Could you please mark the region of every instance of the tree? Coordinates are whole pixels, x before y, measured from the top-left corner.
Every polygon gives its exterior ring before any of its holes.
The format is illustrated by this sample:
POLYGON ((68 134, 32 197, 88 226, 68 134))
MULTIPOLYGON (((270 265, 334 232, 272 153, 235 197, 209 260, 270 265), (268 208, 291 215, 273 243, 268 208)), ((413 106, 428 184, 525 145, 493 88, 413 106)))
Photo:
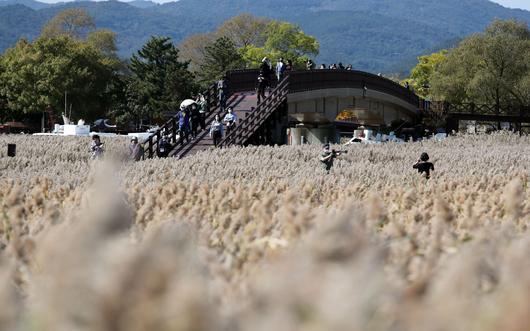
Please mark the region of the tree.
POLYGON ((530 104, 530 96, 528 92, 530 69, 530 31, 525 23, 512 20, 506 21, 497 20, 490 25, 484 33, 474 35, 462 41, 458 47, 450 51, 446 60, 440 64, 432 78, 432 92, 437 98, 451 102, 470 102, 492 104, 498 107, 502 105, 523 105, 530 104))
POLYGON ((190 36, 180 43, 178 47, 181 58, 190 62, 190 69, 194 71, 194 72, 198 72, 200 66, 204 64, 204 60, 206 51, 206 47, 214 42, 216 38, 214 33, 207 33, 205 34, 198 34, 190 36))
POLYGON ((258 67, 262 58, 266 56, 272 59, 276 59, 281 57, 292 60, 294 65, 299 67, 303 67, 308 58, 318 55, 319 51, 319 43, 314 37, 307 35, 297 26, 287 22, 271 21, 267 24, 266 39, 263 48, 252 44, 241 49, 242 56, 249 67, 258 67))
POLYGON ((99 29, 89 33, 85 41, 90 45, 99 50, 109 57, 113 57, 117 58, 116 33, 110 30, 106 29, 99 29))
POLYGON ((87 12, 85 9, 77 8, 70 8, 72 9, 67 9, 60 12, 45 25, 40 36, 47 38, 51 38, 64 35, 74 38, 83 38, 91 31, 95 29, 95 25, 92 17, 87 12))
POLYGON ((319 54, 319 42, 313 37, 305 34, 298 26, 288 23, 256 17, 249 14, 242 14, 225 22, 213 33, 192 36, 183 41, 179 46, 186 59, 191 60, 194 71, 204 65, 206 47, 216 40, 223 37, 230 39, 238 51, 244 62, 244 68, 258 67, 264 56, 274 59, 281 57, 292 60, 295 65, 303 67, 308 58, 319 54))
POLYGON ((39 38, 33 43, 21 39, 12 49, 7 50, 1 60, 3 69, 0 73, 0 93, 7 101, 7 107, 14 116, 19 116, 23 114, 40 113, 50 105, 59 114, 64 107, 65 92, 67 95, 68 108, 72 107, 72 113, 75 118, 88 120, 92 120, 104 115, 109 103, 105 97, 108 83, 112 78, 116 69, 116 62, 107 58, 101 51, 85 43, 66 36, 52 38, 39 38))
POLYGON ((235 69, 240 69, 244 67, 244 64, 241 56, 232 40, 227 37, 220 37, 214 42, 206 47, 204 61, 200 68, 199 75, 200 82, 204 84, 210 83, 221 78, 227 71, 235 69))
POLYGON ((227 37, 232 40, 237 48, 241 48, 253 45, 257 47, 263 47, 266 41, 266 36, 268 31, 270 20, 265 18, 255 17, 252 15, 247 13, 243 13, 224 22, 216 31, 216 35, 220 37, 227 37))
POLYGON ((431 98, 430 88, 431 82, 432 77, 436 70, 438 66, 446 60, 447 54, 447 50, 441 50, 441 51, 428 55, 420 56, 418 59, 418 63, 411 71, 410 77, 406 80, 410 85, 416 93, 424 98, 431 98))
POLYGON ((171 42, 169 37, 153 37, 132 57, 129 68, 133 74, 127 85, 127 94, 129 101, 129 108, 137 119, 142 120, 146 117, 149 121, 160 119, 165 112, 177 110, 180 103, 183 99, 190 97, 195 90, 194 76, 188 69, 189 61, 180 61, 178 49, 171 42))

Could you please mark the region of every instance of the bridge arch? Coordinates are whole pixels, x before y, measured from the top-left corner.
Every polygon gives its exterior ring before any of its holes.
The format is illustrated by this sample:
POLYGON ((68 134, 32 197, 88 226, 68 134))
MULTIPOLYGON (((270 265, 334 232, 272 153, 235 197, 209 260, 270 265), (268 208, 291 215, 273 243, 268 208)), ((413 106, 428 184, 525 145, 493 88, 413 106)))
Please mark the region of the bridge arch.
MULTIPOLYGON (((348 110, 354 113, 356 118, 355 125, 362 125, 372 127, 387 125, 397 120, 414 121, 419 117, 420 98, 410 90, 389 79, 376 75, 360 71, 338 70, 291 71, 288 76, 288 90, 286 94, 287 123, 284 123, 290 136, 289 143, 298 144, 304 140, 308 142, 324 142, 337 140, 337 129, 335 123, 337 117, 343 110, 348 110)), ((233 92, 243 92, 252 90, 256 87, 257 70, 229 71, 228 78, 233 92)))

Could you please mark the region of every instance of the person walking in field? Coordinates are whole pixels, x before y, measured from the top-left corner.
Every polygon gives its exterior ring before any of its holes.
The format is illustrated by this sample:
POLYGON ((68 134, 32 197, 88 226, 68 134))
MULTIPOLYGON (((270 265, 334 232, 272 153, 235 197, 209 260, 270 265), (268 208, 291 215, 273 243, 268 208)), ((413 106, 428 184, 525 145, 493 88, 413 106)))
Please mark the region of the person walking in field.
POLYGON ((216 148, 220 142, 222 138, 223 132, 223 125, 221 121, 220 120, 219 115, 215 115, 215 117, 213 121, 212 122, 210 129, 210 137, 213 138, 213 141, 216 148))
POLYGON ((429 155, 425 152, 421 154, 420 158, 413 166, 414 169, 417 169, 419 174, 422 175, 425 173, 425 178, 428 179, 430 178, 430 171, 434 171, 434 167, 433 163, 429 162, 429 155))
POLYGON ((99 135, 93 135, 92 137, 92 141, 90 149, 91 151, 91 159, 98 159, 102 157, 104 152, 103 145, 103 143, 102 143, 99 135))
POLYGON ((138 138, 136 137, 132 137, 131 139, 131 143, 129 146, 129 159, 135 161, 139 161, 143 158, 144 150, 142 145, 138 143, 138 138))
POLYGON ((330 145, 329 143, 328 143, 324 145, 324 149, 322 154, 320 160, 324 169, 329 175, 329 173, 333 166, 334 160, 343 153, 347 153, 346 152, 331 150, 330 145))

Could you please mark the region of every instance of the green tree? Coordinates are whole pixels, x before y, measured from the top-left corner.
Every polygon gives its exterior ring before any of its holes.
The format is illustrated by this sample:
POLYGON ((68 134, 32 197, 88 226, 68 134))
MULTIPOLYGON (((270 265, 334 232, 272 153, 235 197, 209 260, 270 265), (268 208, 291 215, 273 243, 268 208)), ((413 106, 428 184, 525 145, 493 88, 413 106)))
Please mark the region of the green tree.
POLYGON ((93 18, 89 15, 85 9, 79 8, 70 8, 60 12, 47 23, 42 30, 41 36, 47 38, 51 38, 65 35, 74 38, 84 38, 89 32, 94 30, 95 26, 93 18))
POLYGON ((272 59, 282 58, 291 60, 295 66, 303 67, 308 58, 318 55, 319 51, 319 43, 315 38, 306 34, 297 26, 287 22, 269 21, 265 34, 265 42, 263 46, 255 45, 250 45, 243 47, 240 51, 248 67, 258 67, 263 57, 267 56, 272 59))
POLYGON ((289 58, 297 61, 302 58, 310 56, 316 56, 319 52, 319 43, 315 38, 304 33, 299 27, 287 22, 270 21, 266 32, 268 36, 264 48, 273 53, 279 53, 279 55, 285 58, 289 58))
POLYGON ((129 100, 129 108, 135 117, 142 121, 146 116, 149 121, 160 119, 164 112, 177 110, 179 105, 182 100, 191 96, 195 90, 194 76, 188 69, 189 61, 180 61, 178 49, 171 42, 169 37, 152 37, 132 58, 129 66, 132 76, 127 85, 127 93, 129 100))
POLYGON ((199 78, 200 82, 206 85, 220 78, 229 70, 244 68, 244 63, 240 54, 233 41, 227 37, 220 37, 205 48, 205 55, 203 63, 200 68, 199 73, 199 78))
POLYGON ((90 45, 99 50, 109 57, 117 58, 116 33, 110 30, 106 29, 99 29, 89 33, 85 41, 90 45))
POLYGON ((452 102, 469 102, 493 104, 499 107, 503 105, 521 105, 530 104, 530 96, 528 92, 530 69, 530 32, 526 23, 514 21, 515 20, 503 21, 497 20, 490 25, 484 33, 474 35, 462 41, 458 47, 450 51, 446 59, 437 68, 432 78, 432 93, 436 98, 452 102))
POLYGON ((33 43, 21 39, 15 46, 7 51, 1 59, 3 69, 0 73, 0 93, 7 101, 7 108, 14 114, 23 114, 40 113, 50 105, 58 115, 64 107, 64 97, 67 92, 68 108, 72 107, 72 116, 78 119, 92 120, 103 115, 108 107, 108 101, 105 97, 108 83, 112 78, 116 69, 116 62, 108 59, 101 51, 86 43, 71 38, 67 36, 53 38, 39 38, 33 43))
POLYGON ((438 66, 446 60, 447 54, 447 50, 443 50, 429 55, 420 56, 418 59, 418 63, 411 71, 410 77, 404 81, 408 82, 413 89, 416 93, 424 98, 430 99, 431 97, 430 89, 432 77, 436 70, 438 66))
POLYGON ((186 59, 191 60, 193 64, 193 68, 199 72, 198 68, 204 65, 206 54, 206 48, 219 39, 224 37, 231 40, 244 62, 244 66, 248 68, 259 66, 264 56, 274 59, 281 57, 292 60, 295 65, 303 67, 308 58, 319 54, 319 43, 315 38, 306 34, 297 26, 290 23, 255 17, 249 14, 242 14, 225 21, 214 33, 190 36, 179 45, 186 59))

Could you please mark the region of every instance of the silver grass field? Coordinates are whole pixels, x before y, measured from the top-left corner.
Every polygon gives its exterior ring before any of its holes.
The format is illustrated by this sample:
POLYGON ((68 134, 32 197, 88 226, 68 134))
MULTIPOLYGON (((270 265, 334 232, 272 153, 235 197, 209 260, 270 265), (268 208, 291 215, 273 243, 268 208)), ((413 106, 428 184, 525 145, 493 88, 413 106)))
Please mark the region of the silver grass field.
POLYGON ((89 138, 0 136, 0 331, 124 331, 239 330, 243 331, 348 330, 360 331, 463 330, 519 331, 530 328, 530 193, 528 187, 530 168, 530 138, 504 133, 491 135, 459 136, 440 142, 351 146, 336 162, 331 174, 327 176, 319 163, 320 146, 277 147, 255 147, 212 150, 184 159, 155 159, 134 163, 124 161, 128 140, 105 138, 105 160, 90 161, 89 138), (421 177, 411 166, 423 151, 428 152, 436 168, 430 180, 421 177), (17 157, 8 159, 6 144, 17 143, 17 157))

